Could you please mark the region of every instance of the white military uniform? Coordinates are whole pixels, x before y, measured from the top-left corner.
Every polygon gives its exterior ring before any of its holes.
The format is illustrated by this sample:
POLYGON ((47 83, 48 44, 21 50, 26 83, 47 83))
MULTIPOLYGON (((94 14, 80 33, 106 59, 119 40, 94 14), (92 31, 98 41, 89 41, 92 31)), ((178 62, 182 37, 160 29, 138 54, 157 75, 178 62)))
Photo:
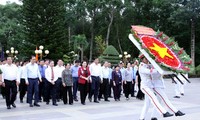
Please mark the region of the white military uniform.
MULTIPOLYGON (((154 74, 153 73, 152 78, 153 89, 157 96, 159 101, 161 102, 161 99, 167 107, 173 112, 175 113, 179 111, 172 105, 164 91, 165 86, 163 78, 160 73, 156 73, 158 74, 154 74)), ((151 116, 152 116, 152 118, 156 116, 156 112, 157 112, 155 108, 154 109, 151 116)))
POLYGON ((154 107, 159 113, 164 114, 167 112, 161 105, 158 100, 155 94, 154 93, 152 79, 151 75, 159 73, 154 69, 150 69, 150 65, 148 64, 146 64, 142 62, 139 66, 139 72, 141 79, 141 89, 142 91, 145 95, 145 102, 143 107, 142 112, 140 116, 140 119, 145 119, 145 117, 148 111, 149 105, 150 107, 150 101, 154 107))
MULTIPOLYGON (((181 94, 184 94, 184 87, 187 82, 186 81, 184 77, 183 77, 180 73, 176 76, 184 83, 182 84, 176 79, 178 78, 174 78, 177 83, 176 85, 175 83, 175 96, 179 96, 179 98, 181 94)), ((188 78, 188 74, 184 74, 185 77, 188 78)))

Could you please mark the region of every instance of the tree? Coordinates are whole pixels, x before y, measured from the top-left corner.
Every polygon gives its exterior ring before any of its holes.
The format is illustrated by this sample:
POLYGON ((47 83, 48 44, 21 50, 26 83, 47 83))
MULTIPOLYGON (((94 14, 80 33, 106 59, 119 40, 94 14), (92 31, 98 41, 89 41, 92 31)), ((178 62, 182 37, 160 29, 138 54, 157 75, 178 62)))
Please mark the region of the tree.
POLYGON ((103 61, 107 61, 111 63, 113 65, 117 65, 118 64, 120 60, 118 51, 113 47, 115 46, 109 45, 104 51, 102 55, 99 57, 101 62, 103 61))
MULTIPOLYGON (((195 40, 195 36, 196 36, 195 32, 196 28, 195 29, 197 21, 200 16, 200 1, 182 0, 184 1, 179 2, 175 2, 177 3, 175 4, 177 8, 173 13, 171 17, 171 20, 173 20, 176 26, 187 26, 188 34, 188 35, 190 34, 191 38, 190 36, 191 41, 190 46, 191 57, 193 61, 193 66, 195 66, 195 52, 196 54, 195 50, 196 48, 195 42, 196 44, 195 40), (191 30, 190 32, 188 28, 191 28, 191 30)), ((188 45, 189 44, 185 45, 188 46, 188 45)))
POLYGON ((84 51, 88 46, 88 43, 86 38, 85 35, 75 35, 77 36, 72 36, 74 48, 74 51, 79 51, 80 49, 81 55, 81 61, 83 61, 84 51))
POLYGON ((67 32, 65 25, 65 11, 64 0, 56 1, 36 0, 37 1, 27 0, 23 0, 23 11, 22 9, 23 15, 23 24, 25 25, 24 32, 26 36, 27 41, 32 43, 32 45, 28 48, 34 50, 35 46, 44 45, 46 49, 48 49, 51 53, 47 56, 52 59, 56 59, 61 58, 66 51, 67 51, 66 47, 67 47, 68 42, 66 42, 66 30, 67 32))
POLYGON ((96 47, 98 56, 102 54, 103 54, 104 50, 106 49, 106 45, 104 40, 103 39, 101 34, 100 36, 96 36, 95 39, 96 47))
POLYGON ((19 54, 16 56, 20 59, 24 59, 25 55, 23 54, 26 53, 26 48, 25 50, 26 44, 24 41, 24 36, 22 32, 23 28, 23 26, 21 23, 21 6, 17 4, 13 3, 12 4, 0 5, 0 43, 1 43, 4 50, 9 49, 11 48, 9 47, 13 47, 19 51, 19 54))

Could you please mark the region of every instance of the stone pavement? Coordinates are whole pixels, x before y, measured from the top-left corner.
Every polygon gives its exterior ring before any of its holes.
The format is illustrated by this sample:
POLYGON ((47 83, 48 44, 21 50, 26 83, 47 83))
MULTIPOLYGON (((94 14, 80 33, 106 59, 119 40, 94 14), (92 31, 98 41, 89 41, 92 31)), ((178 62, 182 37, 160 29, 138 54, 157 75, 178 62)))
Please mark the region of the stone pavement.
MULTIPOLYGON (((61 102, 58 102, 59 106, 52 106, 51 104, 47 105, 44 103, 40 103, 42 107, 36 107, 30 108, 28 104, 24 103, 20 103, 18 98, 16 102, 17 108, 13 108, 7 111, 4 99, 0 98, 0 120, 56 120, 113 120, 138 120, 143 105, 143 101, 138 100, 134 98, 132 98, 128 101, 125 100, 124 96, 122 96, 121 101, 117 102, 110 98, 111 102, 106 102, 102 101, 98 104, 99 103, 90 103, 87 99, 86 105, 81 105, 80 102, 75 102, 74 105, 65 105, 61 102)), ((186 115, 182 117, 175 117, 175 116, 168 118, 164 118, 158 115, 158 120, 200 120, 200 78, 189 79, 193 82, 185 86, 185 96, 183 96, 179 99, 173 98, 174 94, 174 84, 171 83, 171 80, 167 79, 165 80, 166 86, 166 92, 173 105, 182 111, 186 113, 186 115)), ((152 105, 148 113, 146 120, 150 120, 152 109, 152 105)))

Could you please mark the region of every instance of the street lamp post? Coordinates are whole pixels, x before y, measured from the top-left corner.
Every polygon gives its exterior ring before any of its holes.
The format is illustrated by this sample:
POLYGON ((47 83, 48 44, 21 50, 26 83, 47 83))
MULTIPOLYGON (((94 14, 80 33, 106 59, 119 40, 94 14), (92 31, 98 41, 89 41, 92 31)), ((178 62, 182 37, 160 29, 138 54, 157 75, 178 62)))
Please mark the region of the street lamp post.
POLYGON ((39 48, 39 50, 35 50, 35 54, 38 55, 39 54, 41 60, 43 57, 45 57, 49 54, 49 50, 45 50, 43 55, 43 52, 44 46, 40 45, 39 48))
POLYGON ((17 55, 18 54, 18 50, 14 50, 16 49, 13 47, 11 47, 10 50, 6 50, 6 54, 11 57, 14 58, 18 59, 17 58, 16 54, 17 55))
POLYGON ((129 54, 125 51, 123 55, 121 54, 120 53, 119 58, 121 58, 124 63, 125 67, 128 60, 131 56, 130 54, 129 54))

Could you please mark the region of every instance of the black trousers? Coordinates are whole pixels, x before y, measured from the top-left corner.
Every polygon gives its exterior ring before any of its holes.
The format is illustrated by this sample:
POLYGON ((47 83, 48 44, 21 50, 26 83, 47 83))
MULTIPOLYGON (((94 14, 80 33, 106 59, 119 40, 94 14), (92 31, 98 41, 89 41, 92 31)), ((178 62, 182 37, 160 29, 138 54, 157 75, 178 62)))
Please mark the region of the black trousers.
POLYGON ((120 99, 121 89, 121 84, 115 84, 117 85, 113 86, 114 95, 114 99, 120 99))
POLYGON ((128 98, 129 98, 129 94, 132 94, 132 81, 130 82, 126 82, 126 84, 124 86, 125 97, 128 98))
POLYGON ((108 100, 109 86, 109 79, 103 78, 103 82, 100 87, 100 89, 99 98, 103 96, 101 95, 104 95, 104 99, 107 100, 108 100))
POLYGON ((110 82, 108 86, 108 96, 111 97, 112 95, 113 82, 112 78, 111 80, 110 78, 110 82))
POLYGON ((23 100, 23 99, 27 91, 27 87, 25 79, 21 78, 20 80, 19 89, 19 95, 20 93, 19 97, 22 102, 23 100))
POLYGON ((32 104, 33 96, 34 94, 34 103, 37 103, 39 100, 39 91, 38 78, 28 78, 29 85, 27 87, 27 92, 28 90, 27 95, 27 100, 29 104, 32 104))
POLYGON ((0 86, 2 97, 5 98, 5 87, 0 86))
POLYGON ((80 94, 81 103, 84 104, 85 102, 88 90, 88 83, 87 82, 84 84, 79 84, 79 88, 80 94))
POLYGON ((45 93, 46 97, 45 95, 46 102, 49 102, 51 97, 52 99, 52 103, 55 104, 56 102, 56 87, 54 83, 54 85, 48 81, 46 83, 46 89, 45 87, 46 91, 46 95, 45 93))
POLYGON ((100 77, 95 76, 91 76, 92 80, 91 86, 91 90, 90 93, 91 91, 90 95, 92 95, 88 97, 91 98, 92 98, 93 93, 94 95, 94 101, 97 101, 98 96, 99 92, 100 81, 100 77))
POLYGON ((135 80, 133 80, 132 89, 132 91, 131 96, 134 97, 135 95, 135 80))
POLYGON ((45 90, 46 78, 42 78, 42 82, 40 82, 39 87, 39 100, 42 100, 42 96, 44 101, 45 101, 45 90))
POLYGON ((6 105, 9 106, 14 103, 14 102, 16 99, 17 92, 17 88, 16 81, 15 80, 11 81, 4 79, 5 85, 5 93, 6 101, 6 105))
POLYGON ((68 103, 68 97, 69 99, 69 104, 72 104, 73 102, 72 88, 72 86, 67 86, 63 87, 63 103, 66 104, 68 103))
POLYGON ((60 99, 64 97, 63 96, 62 93, 63 95, 62 88, 62 79, 60 78, 58 78, 55 83, 56 87, 56 99, 60 99))

